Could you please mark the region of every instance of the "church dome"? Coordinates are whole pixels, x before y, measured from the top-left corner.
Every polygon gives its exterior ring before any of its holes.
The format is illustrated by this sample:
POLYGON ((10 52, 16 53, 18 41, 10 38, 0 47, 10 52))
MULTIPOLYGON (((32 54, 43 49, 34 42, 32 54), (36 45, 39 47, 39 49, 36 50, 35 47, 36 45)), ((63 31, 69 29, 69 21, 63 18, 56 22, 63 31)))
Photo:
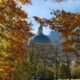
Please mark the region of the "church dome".
POLYGON ((43 34, 43 31, 42 26, 40 26, 38 32, 38 34, 36 36, 32 37, 30 43, 39 43, 37 44, 44 43, 50 43, 51 41, 47 36, 43 34))
POLYGON ((31 41, 31 42, 36 43, 50 43, 51 41, 50 40, 46 35, 42 34, 37 34, 39 35, 34 36, 31 41))

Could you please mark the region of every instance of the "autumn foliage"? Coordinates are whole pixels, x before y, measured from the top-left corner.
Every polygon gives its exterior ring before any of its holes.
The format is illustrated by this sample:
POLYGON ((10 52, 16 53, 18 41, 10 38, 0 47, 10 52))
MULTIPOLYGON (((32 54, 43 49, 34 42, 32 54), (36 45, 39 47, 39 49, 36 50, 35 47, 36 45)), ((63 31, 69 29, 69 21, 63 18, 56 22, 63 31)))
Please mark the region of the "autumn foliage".
POLYGON ((57 16, 50 21, 51 22, 50 27, 53 29, 58 30, 56 31, 61 32, 61 36, 65 39, 64 40, 62 43, 63 48, 64 46, 64 51, 68 52, 72 52, 76 54, 78 56, 80 56, 80 52, 79 54, 80 50, 79 52, 80 46, 80 13, 73 13, 62 11, 58 11, 58 9, 55 13, 55 16, 57 16))
POLYGON ((27 13, 22 10, 17 5, 20 1, 23 4, 27 4, 31 2, 28 0, 0 0, 0 66, 1 64, 0 69, 1 74, 0 77, 1 79, 0 80, 2 79, 3 80, 11 80, 10 75, 9 77, 8 75, 12 72, 11 71, 15 70, 14 64, 16 60, 21 60, 19 59, 23 58, 25 52, 25 48, 24 44, 25 40, 26 40, 31 36, 33 35, 29 32, 31 28, 31 25, 26 22, 25 18, 29 18, 28 17, 27 13), (8 77, 6 79, 6 76, 8 76, 8 77))
MULTIPOLYGON (((25 20, 28 18, 28 14, 24 11, 18 6, 19 4, 20 3, 24 5, 25 3, 26 5, 31 3, 31 1, 29 0, 0 0, 0 80, 13 80, 11 76, 11 74, 14 70, 15 72, 15 66, 16 62, 22 60, 24 58, 25 50, 24 42, 29 39, 32 35, 32 33, 30 33, 31 28, 31 24, 30 24, 25 20)), ((63 11, 65 10, 61 11, 58 10, 54 12, 54 17, 51 19, 42 19, 38 17, 35 16, 34 19, 39 23, 44 26, 47 25, 49 25, 50 28, 57 31, 61 33, 61 37, 65 40, 60 44, 63 46, 63 50, 68 53, 71 52, 77 55, 78 56, 80 56, 80 13, 73 13, 67 12, 63 11)), ((52 1, 56 1, 61 2, 66 0, 54 0, 52 1)), ((47 0, 43 0, 45 1, 47 0)))
POLYGON ((34 17, 36 21, 45 26, 45 25, 49 25, 50 28, 54 30, 56 30, 56 31, 61 33, 61 37, 65 40, 61 43, 62 47, 63 45, 64 51, 70 53, 68 52, 72 53, 70 52, 77 54, 75 55, 80 56, 80 13, 73 13, 67 12, 63 10, 61 11, 57 10, 52 13, 53 15, 54 13, 54 17, 49 20, 50 19, 42 19, 38 17, 34 17))

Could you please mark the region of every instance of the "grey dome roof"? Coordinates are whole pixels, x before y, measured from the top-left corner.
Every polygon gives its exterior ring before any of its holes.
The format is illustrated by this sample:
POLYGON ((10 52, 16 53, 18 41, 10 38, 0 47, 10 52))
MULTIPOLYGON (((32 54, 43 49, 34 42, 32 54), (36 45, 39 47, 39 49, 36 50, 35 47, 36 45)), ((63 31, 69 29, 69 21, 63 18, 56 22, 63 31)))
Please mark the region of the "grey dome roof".
POLYGON ((46 35, 42 34, 37 34, 39 35, 34 36, 31 40, 30 42, 35 43, 50 43, 51 41, 50 40, 46 35))

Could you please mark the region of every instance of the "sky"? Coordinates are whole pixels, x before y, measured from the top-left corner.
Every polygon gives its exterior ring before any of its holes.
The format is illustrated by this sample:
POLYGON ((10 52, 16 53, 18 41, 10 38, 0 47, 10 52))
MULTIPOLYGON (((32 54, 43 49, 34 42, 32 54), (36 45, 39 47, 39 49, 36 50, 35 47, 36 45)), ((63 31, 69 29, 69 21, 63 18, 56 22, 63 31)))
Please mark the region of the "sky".
MULTIPOLYGON (((77 13, 75 12, 80 12, 80 0, 66 0, 62 2, 58 3, 53 0, 47 0, 46 2, 42 0, 32 0, 32 5, 26 5, 22 7, 22 10, 25 10, 28 14, 29 18, 28 21, 33 23, 33 28, 32 32, 35 33, 37 33, 37 28, 38 30, 39 25, 35 20, 34 22, 33 16, 37 16, 41 18, 48 18, 49 19, 53 17, 54 16, 49 13, 53 10, 64 10, 70 12, 77 13)), ((45 27, 44 30, 44 34, 48 35, 49 34, 51 30, 49 28, 45 27)))

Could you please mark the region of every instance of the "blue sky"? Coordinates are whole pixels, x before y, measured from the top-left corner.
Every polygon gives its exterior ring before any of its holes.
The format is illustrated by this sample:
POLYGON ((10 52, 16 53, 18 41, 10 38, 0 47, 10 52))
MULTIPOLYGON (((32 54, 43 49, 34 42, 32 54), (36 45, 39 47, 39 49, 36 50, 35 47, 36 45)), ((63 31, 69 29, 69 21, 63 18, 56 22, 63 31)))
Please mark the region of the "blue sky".
MULTIPOLYGON (((49 13, 54 9, 55 10, 63 10, 76 13, 76 12, 80 12, 80 0, 66 0, 62 2, 59 3, 55 2, 53 1, 55 0, 49 0, 45 2, 42 0, 32 0, 32 5, 26 5, 21 8, 26 11, 29 15, 29 21, 33 23, 33 31, 31 32, 37 33, 37 28, 38 30, 39 24, 38 23, 34 21, 33 16, 37 16, 41 18, 48 18, 48 19, 54 16, 49 13)), ((45 28, 44 29, 44 34, 49 34, 50 30, 51 29, 45 28)))

